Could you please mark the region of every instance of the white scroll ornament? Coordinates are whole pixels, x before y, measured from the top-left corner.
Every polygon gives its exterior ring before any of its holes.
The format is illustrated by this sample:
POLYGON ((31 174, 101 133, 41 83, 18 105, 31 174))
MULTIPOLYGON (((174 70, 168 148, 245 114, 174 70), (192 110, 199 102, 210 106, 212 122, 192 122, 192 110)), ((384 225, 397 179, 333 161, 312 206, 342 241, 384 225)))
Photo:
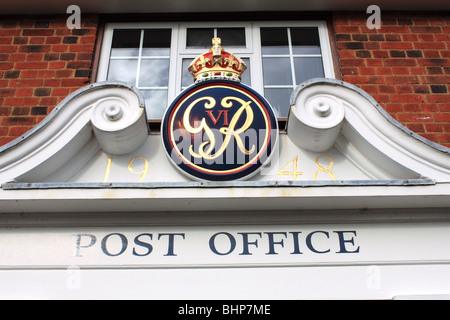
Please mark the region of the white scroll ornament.
POLYGON ((114 155, 126 154, 135 150, 143 144, 147 138, 148 134, 145 112, 138 104, 126 97, 112 96, 100 100, 93 106, 91 120, 94 132, 98 142, 103 151, 109 154, 114 155))
POLYGON ((295 98, 295 103, 291 107, 288 119, 287 132, 290 139, 298 146, 306 150, 317 152, 322 152, 327 150, 333 146, 340 131, 344 115, 344 107, 340 99, 322 92, 319 93, 309 92, 309 95, 306 89, 295 98))

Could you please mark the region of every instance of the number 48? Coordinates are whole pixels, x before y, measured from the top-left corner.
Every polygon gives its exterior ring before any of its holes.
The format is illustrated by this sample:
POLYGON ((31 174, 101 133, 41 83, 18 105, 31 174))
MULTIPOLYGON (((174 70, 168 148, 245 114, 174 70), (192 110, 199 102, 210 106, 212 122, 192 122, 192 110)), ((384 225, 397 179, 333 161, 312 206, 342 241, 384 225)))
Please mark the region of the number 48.
MULTIPOLYGON (((319 169, 314 173, 313 178, 314 180, 318 180, 318 176, 321 172, 325 172, 326 173, 330 176, 332 180, 336 180, 335 174, 330 170, 332 167, 334 163, 333 159, 329 156, 327 155, 321 155, 315 159, 315 163, 316 165, 319 169), (329 163, 327 167, 322 166, 319 162, 320 158, 325 158, 329 159, 329 163)), ((283 168, 278 172, 278 175, 286 175, 293 176, 293 180, 297 182, 297 176, 302 175, 305 173, 301 171, 298 171, 298 156, 297 156, 292 160, 283 168), (293 167, 293 171, 285 171, 292 165, 293 167)))

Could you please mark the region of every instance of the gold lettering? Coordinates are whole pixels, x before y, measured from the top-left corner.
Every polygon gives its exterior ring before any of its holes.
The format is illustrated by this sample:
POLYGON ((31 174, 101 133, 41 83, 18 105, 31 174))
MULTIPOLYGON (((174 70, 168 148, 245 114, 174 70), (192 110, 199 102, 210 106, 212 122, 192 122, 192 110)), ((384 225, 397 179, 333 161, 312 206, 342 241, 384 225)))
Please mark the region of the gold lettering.
POLYGON ((140 182, 144 179, 147 174, 148 170, 148 162, 146 158, 137 156, 139 157, 135 157, 129 161, 128 166, 128 170, 133 173, 136 174, 142 174, 141 178, 137 181, 140 182), (132 167, 133 162, 138 159, 140 159, 144 161, 144 169, 141 171, 135 171, 132 167))
POLYGON ((200 121, 200 125, 195 128, 191 126, 190 119, 190 114, 195 105, 202 101, 206 100, 204 105, 205 109, 213 109, 216 103, 215 99, 211 97, 202 97, 192 102, 187 108, 183 116, 183 125, 187 132, 191 134, 198 134, 204 131, 209 140, 200 143, 198 154, 193 150, 193 146, 191 144, 189 151, 191 155, 196 158, 203 158, 209 160, 216 159, 224 153, 230 142, 232 137, 234 137, 239 149, 243 154, 248 155, 252 154, 256 149, 254 144, 249 151, 246 149, 241 137, 239 135, 243 133, 252 125, 254 118, 254 114, 252 108, 250 107, 251 101, 245 101, 236 97, 226 97, 222 99, 221 106, 225 108, 231 108, 233 104, 232 100, 233 100, 241 104, 241 106, 232 118, 228 127, 223 127, 218 130, 224 135, 224 140, 222 144, 215 154, 211 154, 216 145, 216 139, 212 130, 206 123, 206 119, 204 118, 200 121), (246 116, 244 124, 241 128, 235 128, 244 111, 246 116), (204 148, 208 146, 206 150, 204 148))
POLYGON ((334 163, 333 159, 330 156, 326 155, 322 155, 318 157, 317 157, 315 161, 316 165, 319 169, 319 170, 315 172, 314 177, 313 175, 314 180, 318 180, 318 178, 317 177, 320 172, 324 172, 328 174, 331 178, 333 180, 337 179, 336 178, 334 173, 330 170, 334 163), (319 162, 319 159, 324 157, 327 158, 328 158, 330 162, 328 166, 327 167, 323 167, 319 162))
POLYGON ((107 182, 109 177, 110 172, 113 159, 111 156, 110 158, 108 158, 107 168, 106 169, 104 177, 103 182, 107 182))
POLYGON ((287 175, 291 176, 291 174, 294 178, 294 181, 297 181, 297 176, 299 175, 303 175, 304 173, 305 172, 298 171, 298 156, 297 156, 292 160, 282 169, 278 172, 278 175, 287 175), (293 165, 293 171, 286 171, 291 165, 292 163, 293 165))

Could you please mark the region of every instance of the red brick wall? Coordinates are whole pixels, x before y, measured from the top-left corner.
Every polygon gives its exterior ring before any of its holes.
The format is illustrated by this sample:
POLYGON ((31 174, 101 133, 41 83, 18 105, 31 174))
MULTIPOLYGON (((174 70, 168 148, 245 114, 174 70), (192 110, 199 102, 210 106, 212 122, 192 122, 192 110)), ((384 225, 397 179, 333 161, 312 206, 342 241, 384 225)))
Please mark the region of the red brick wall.
POLYGON ((94 50, 98 25, 98 20, 96 16, 83 15, 81 29, 70 30, 66 26, 66 20, 68 16, 53 16, 49 17, 29 16, 0 16, 0 146, 21 135, 32 128, 40 121, 63 99, 70 93, 90 82, 90 77, 94 54, 94 50))
POLYGON ((381 29, 368 29, 365 22, 370 15, 363 13, 335 13, 333 18, 342 79, 361 88, 373 96, 393 117, 413 131, 435 142, 450 147, 450 18, 449 14, 429 13, 385 13, 381 11, 381 29))

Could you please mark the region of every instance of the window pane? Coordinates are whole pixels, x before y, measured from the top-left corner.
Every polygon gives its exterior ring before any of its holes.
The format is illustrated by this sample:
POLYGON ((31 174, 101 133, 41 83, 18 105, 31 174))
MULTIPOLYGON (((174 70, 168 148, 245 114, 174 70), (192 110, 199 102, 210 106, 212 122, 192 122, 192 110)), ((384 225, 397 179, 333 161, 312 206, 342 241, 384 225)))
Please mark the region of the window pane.
POLYGON ((284 54, 289 54, 288 37, 287 28, 261 28, 261 37, 262 53, 263 55, 284 54))
POLYGON ((321 54, 319 36, 317 28, 290 28, 291 35, 291 39, 293 47, 293 54, 321 54))
POLYGON ((191 63, 193 59, 189 58, 182 60, 182 71, 181 69, 182 75, 182 89, 183 89, 193 84, 194 83, 194 79, 192 75, 188 70, 188 68, 191 63))
POLYGON ((212 45, 212 40, 214 37, 214 29, 212 28, 188 28, 187 31, 187 40, 186 44, 188 48, 201 48, 210 49, 212 45))
POLYGON ((144 31, 143 49, 142 56, 170 56, 171 34, 171 29, 148 29, 144 31))
POLYGON ((247 68, 244 72, 241 77, 241 82, 247 85, 251 86, 251 76, 250 63, 250 59, 248 58, 242 58, 243 62, 246 64, 247 68))
POLYGON ((163 90, 140 90, 144 96, 145 100, 147 117, 150 119, 162 119, 162 118, 167 107, 167 102, 168 90, 161 89, 163 90))
POLYGON ((136 78, 137 66, 138 62, 137 59, 120 59, 116 60, 111 60, 110 62, 107 80, 113 80, 126 82, 132 85, 136 85, 136 78))
POLYGON ((246 47, 245 28, 218 28, 217 31, 217 36, 222 39, 221 43, 222 47, 228 47, 226 46, 233 47, 246 47))
POLYGON ((169 59, 143 59, 141 62, 141 66, 139 83, 139 87, 167 87, 169 79, 169 59))
POLYGON ((305 57, 303 58, 294 58, 295 72, 297 85, 307 80, 318 77, 324 77, 324 74, 322 60, 320 57, 314 58, 305 57))
POLYGON ((286 118, 288 115, 288 111, 290 104, 290 97, 294 89, 288 88, 278 88, 274 89, 270 88, 266 88, 264 91, 264 96, 269 102, 273 108, 277 117, 286 118))
POLYGON ((263 58, 263 69, 264 85, 293 85, 291 66, 289 58, 271 58, 265 57, 267 58, 263 58))
POLYGON ((115 30, 113 36, 112 45, 111 56, 137 56, 139 53, 140 40, 141 34, 141 30, 115 30))

